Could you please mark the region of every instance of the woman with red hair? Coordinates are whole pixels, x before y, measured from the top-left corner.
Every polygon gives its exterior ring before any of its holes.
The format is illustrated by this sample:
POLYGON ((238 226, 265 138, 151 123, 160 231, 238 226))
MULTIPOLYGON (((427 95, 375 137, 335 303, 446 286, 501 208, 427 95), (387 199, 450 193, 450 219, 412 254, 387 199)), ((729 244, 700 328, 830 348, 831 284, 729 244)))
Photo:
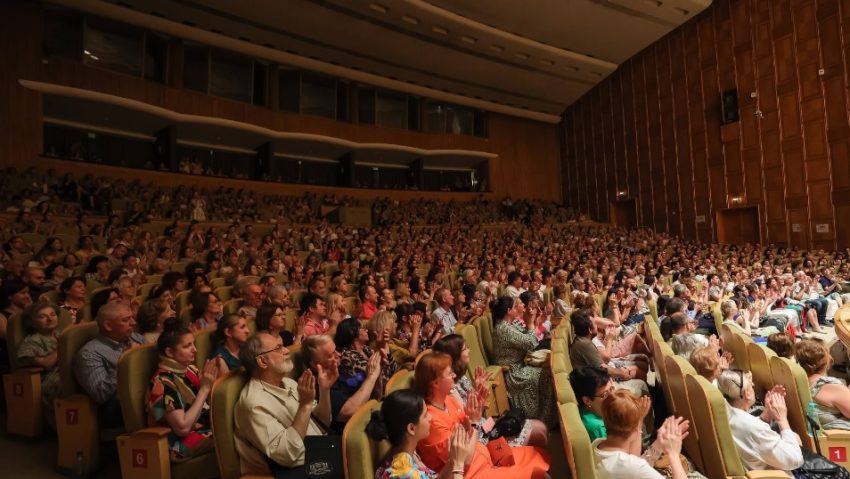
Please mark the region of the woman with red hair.
MULTIPOLYGON (((455 383, 455 374, 452 368, 452 360, 449 355, 441 353, 426 354, 417 364, 414 379, 414 389, 426 399, 428 411, 432 418, 429 436, 418 443, 417 451, 424 463, 432 470, 441 470, 448 460, 449 446, 449 439, 456 424, 470 425, 477 428, 483 407, 477 399, 476 395, 469 395, 465 409, 459 400, 450 393, 455 383)), ((514 464, 502 467, 495 465, 487 446, 478 443, 472 460, 463 475, 465 479, 487 478, 492 479, 548 479, 549 460, 538 448, 526 446, 510 448, 514 464)))

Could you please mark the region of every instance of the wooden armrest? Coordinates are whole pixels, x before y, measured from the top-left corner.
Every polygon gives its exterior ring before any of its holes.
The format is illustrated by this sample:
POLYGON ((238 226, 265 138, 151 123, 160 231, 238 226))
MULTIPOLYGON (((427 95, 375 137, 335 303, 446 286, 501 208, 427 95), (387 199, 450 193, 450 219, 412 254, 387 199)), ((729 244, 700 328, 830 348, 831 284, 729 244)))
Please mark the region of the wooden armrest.
POLYGON ((832 440, 850 440, 850 431, 846 430, 838 430, 833 429, 829 430, 822 430, 827 439, 832 440))
POLYGON ((144 479, 154 477, 165 479, 171 479, 171 471, 170 456, 167 437, 171 429, 166 427, 152 427, 138 430, 132 433, 118 436, 117 441, 119 461, 122 473, 121 477, 125 479, 144 479))
POLYGON ((756 471, 748 471, 745 476, 750 479, 788 479, 789 475, 783 471, 777 470, 760 470, 756 471))
POLYGON ((171 429, 166 427, 150 427, 134 431, 136 432, 129 433, 129 436, 136 438, 148 438, 148 437, 156 439, 156 438, 167 437, 171 431, 171 429))

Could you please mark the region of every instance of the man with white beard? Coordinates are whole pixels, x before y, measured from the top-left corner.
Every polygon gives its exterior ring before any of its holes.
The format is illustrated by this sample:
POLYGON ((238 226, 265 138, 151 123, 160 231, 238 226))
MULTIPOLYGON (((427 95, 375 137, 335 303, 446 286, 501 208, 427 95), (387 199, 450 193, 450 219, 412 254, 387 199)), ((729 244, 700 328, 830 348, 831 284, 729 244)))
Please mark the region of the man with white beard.
POLYGON ((303 466, 305 459, 304 437, 312 435, 324 435, 323 427, 331 423, 331 396, 330 389, 337 379, 338 371, 330 371, 318 366, 317 378, 310 370, 305 371, 297 382, 287 377, 294 367, 288 348, 284 348, 281 337, 259 332, 240 348, 240 359, 251 378, 242 390, 235 408, 235 441, 243 475, 272 475, 267 459, 285 467, 303 466), (320 401, 316 402, 318 384, 320 401))

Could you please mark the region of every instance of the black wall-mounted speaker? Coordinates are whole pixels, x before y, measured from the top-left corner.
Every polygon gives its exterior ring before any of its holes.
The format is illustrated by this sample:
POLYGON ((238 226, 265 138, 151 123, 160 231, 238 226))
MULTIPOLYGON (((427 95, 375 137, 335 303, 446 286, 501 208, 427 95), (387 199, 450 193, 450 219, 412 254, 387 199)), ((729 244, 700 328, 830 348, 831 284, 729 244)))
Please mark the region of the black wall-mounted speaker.
POLYGON ((722 124, 728 124, 738 122, 740 119, 737 90, 735 89, 723 91, 721 99, 721 120, 722 124))

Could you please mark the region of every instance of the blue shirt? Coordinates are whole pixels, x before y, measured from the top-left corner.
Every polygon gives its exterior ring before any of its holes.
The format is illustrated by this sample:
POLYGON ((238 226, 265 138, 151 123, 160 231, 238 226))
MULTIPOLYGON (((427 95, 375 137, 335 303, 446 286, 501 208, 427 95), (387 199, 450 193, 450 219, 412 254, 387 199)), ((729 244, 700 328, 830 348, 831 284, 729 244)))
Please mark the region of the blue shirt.
POLYGON ((144 338, 138 333, 134 332, 126 343, 120 343, 101 334, 86 343, 76 354, 73 361, 73 372, 79 385, 93 401, 99 405, 106 403, 116 394, 118 381, 117 372, 118 361, 122 353, 135 344, 145 344, 144 338))

